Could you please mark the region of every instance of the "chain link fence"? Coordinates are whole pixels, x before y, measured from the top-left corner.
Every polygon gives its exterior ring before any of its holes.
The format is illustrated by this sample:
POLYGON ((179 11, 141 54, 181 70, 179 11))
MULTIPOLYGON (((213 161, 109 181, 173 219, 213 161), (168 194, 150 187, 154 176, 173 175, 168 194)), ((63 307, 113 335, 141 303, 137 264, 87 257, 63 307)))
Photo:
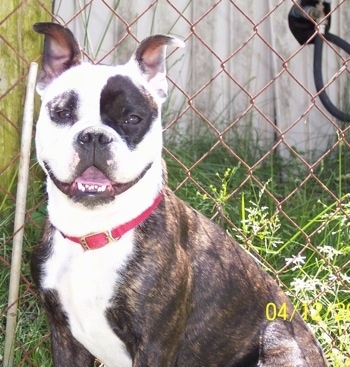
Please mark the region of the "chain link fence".
MULTIPOLYGON (((159 0, 139 2, 94 0, 76 1, 51 1, 23 0, 13 2, 13 8, 0 11, 0 26, 6 33, 1 34, 0 127, 3 141, 12 140, 11 151, 3 145, 0 161, 0 316, 0 360, 4 355, 4 344, 13 231, 17 169, 20 154, 18 145, 22 110, 8 108, 15 98, 22 103, 29 63, 40 58, 40 51, 30 55, 11 41, 10 34, 23 35, 37 44, 43 40, 30 29, 12 28, 13 17, 30 9, 37 11, 28 24, 52 18, 73 30, 79 39, 88 60, 95 62, 125 61, 141 39, 153 33, 172 33, 182 38, 186 44, 185 50, 169 50, 168 63, 170 92, 163 113, 165 149, 164 156, 168 166, 169 186, 184 200, 219 223, 246 248, 279 283, 320 341, 332 367, 350 366, 350 245, 349 241, 350 191, 350 156, 349 125, 332 117, 320 103, 312 77, 312 45, 298 45, 288 29, 288 11, 298 1, 288 0, 259 2, 226 0, 187 1, 159 0), (14 59, 19 60, 23 71, 15 78, 8 80, 6 64, 11 64, 14 59)), ((15 351, 15 366, 51 366, 47 322, 32 285, 29 270, 30 253, 38 240, 45 216, 46 200, 42 174, 36 163, 33 151, 27 207, 15 351)), ((346 110, 348 103, 349 56, 325 39, 324 70, 326 90, 337 105, 346 110)), ((350 4, 340 0, 331 2, 332 30, 349 40, 350 32, 347 28, 350 4)), ((285 311, 270 304, 265 313, 269 319, 290 317, 285 311)))

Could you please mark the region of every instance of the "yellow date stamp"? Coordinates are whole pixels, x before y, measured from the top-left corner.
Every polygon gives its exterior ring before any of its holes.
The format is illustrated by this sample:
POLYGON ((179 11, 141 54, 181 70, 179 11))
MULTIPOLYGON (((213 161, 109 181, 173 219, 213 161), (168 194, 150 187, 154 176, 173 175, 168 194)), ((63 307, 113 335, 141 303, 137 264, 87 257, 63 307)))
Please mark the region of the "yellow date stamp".
POLYGON ((282 319, 286 321, 292 321, 295 315, 299 313, 304 321, 312 321, 316 322, 334 320, 332 321, 345 322, 350 322, 350 305, 343 302, 336 303, 332 303, 326 306, 320 302, 306 303, 301 303, 299 307, 291 306, 286 303, 277 304, 273 302, 268 302, 265 309, 266 319, 269 321, 273 321, 277 319, 282 319))

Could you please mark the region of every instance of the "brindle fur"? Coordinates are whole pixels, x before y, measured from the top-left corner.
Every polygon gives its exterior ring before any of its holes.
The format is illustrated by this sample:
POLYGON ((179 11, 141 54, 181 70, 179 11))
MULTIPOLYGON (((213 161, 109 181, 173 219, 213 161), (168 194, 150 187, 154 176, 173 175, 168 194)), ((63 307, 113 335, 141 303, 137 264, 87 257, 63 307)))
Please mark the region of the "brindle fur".
MULTIPOLYGON (((133 366, 185 367, 222 366, 232 367, 313 366, 326 366, 319 346, 299 315, 295 313, 291 322, 287 320, 267 321, 266 316, 266 305, 271 302, 279 306, 285 303, 289 311, 293 311, 293 306, 271 277, 264 272, 250 255, 218 226, 177 198, 169 189, 165 187, 163 200, 157 209, 136 231, 136 251, 122 276, 122 281, 114 298, 112 307, 105 312, 114 331, 124 342, 134 362, 133 366)), ((56 294, 51 291, 43 291, 42 297, 52 325, 53 353, 55 361, 59 367, 62 353, 67 366, 93 366, 93 357, 72 336, 68 327, 68 323, 56 294)), ((33 254, 32 269, 33 277, 40 290, 40 265, 50 254, 51 235, 55 229, 47 222, 43 240, 33 254)))

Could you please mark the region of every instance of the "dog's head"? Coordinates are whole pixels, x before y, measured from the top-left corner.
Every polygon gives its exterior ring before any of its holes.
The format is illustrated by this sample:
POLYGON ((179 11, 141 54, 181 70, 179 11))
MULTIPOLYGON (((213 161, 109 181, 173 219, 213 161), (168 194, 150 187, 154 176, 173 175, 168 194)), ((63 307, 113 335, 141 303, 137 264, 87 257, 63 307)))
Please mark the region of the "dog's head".
POLYGON ((137 184, 148 172, 154 163, 159 164, 162 145, 161 106, 167 95, 167 82, 165 72, 165 50, 167 45, 183 47, 183 42, 169 36, 157 35, 147 38, 140 44, 128 63, 116 66, 94 65, 82 62, 82 55, 79 45, 72 33, 66 28, 54 23, 39 23, 33 26, 36 31, 45 35, 42 68, 39 75, 37 89, 42 98, 42 105, 37 125, 36 142, 37 158, 48 177, 48 192, 61 192, 72 201, 90 207, 111 203, 118 196, 137 184))

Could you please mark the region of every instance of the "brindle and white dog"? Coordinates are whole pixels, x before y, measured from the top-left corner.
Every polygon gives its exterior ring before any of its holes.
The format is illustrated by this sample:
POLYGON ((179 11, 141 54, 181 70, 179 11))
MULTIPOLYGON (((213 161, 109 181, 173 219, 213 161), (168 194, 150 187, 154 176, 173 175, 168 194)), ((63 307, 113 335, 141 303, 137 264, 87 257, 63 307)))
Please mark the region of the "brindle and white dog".
POLYGON ((183 43, 173 37, 158 35, 147 38, 141 43, 128 63, 116 66, 94 65, 82 62, 82 53, 76 40, 68 29, 53 23, 39 23, 34 26, 36 31, 45 35, 43 60, 37 88, 42 98, 42 105, 37 125, 36 146, 38 161, 47 175, 48 217, 42 240, 33 253, 32 273, 50 320, 54 367, 93 367, 95 356, 108 367, 276 367, 327 366, 316 339, 297 313, 290 319, 270 321, 266 318, 266 304, 273 303, 278 308, 286 305, 289 315, 295 312, 293 306, 271 277, 260 268, 254 259, 219 227, 177 198, 166 186, 162 152, 161 106, 167 95, 167 83, 165 71, 165 50, 167 45, 182 47, 183 43))

